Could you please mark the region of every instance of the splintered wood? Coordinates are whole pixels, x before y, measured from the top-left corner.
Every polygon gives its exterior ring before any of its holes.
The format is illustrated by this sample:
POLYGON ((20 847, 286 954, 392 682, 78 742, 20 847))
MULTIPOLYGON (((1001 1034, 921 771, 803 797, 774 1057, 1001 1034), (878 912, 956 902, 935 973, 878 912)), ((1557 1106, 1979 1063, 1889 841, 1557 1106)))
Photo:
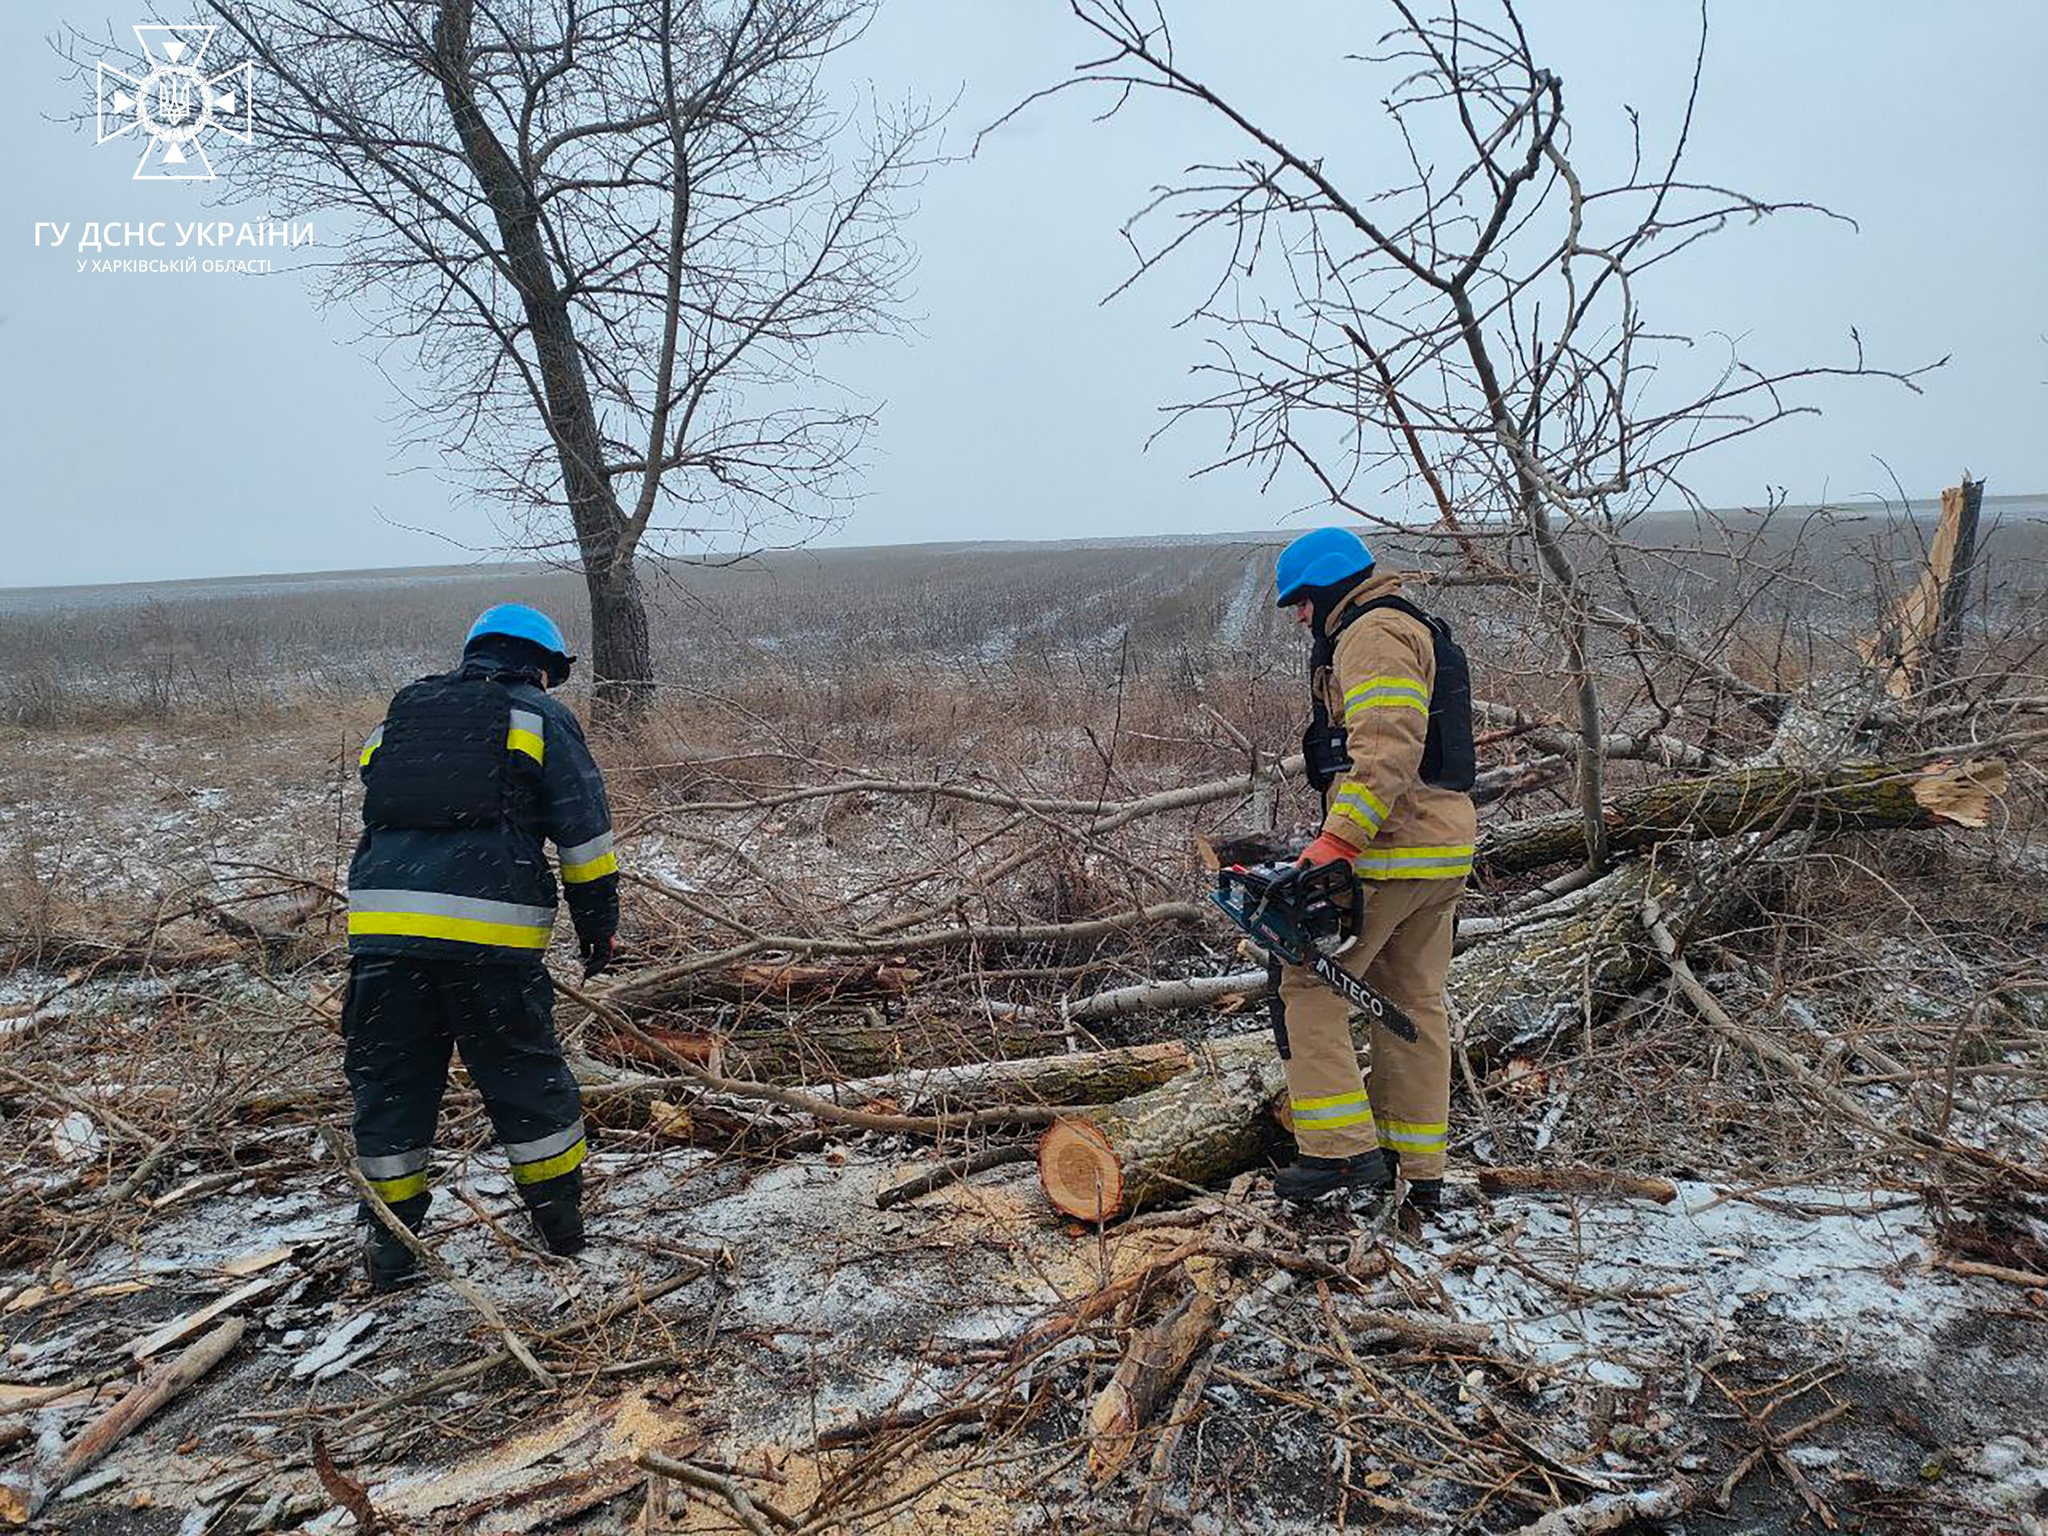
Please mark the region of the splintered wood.
POLYGON ((1883 669, 1887 691, 1896 699, 1909 698, 1952 647, 1957 628, 1968 601, 1985 482, 1965 476, 1961 484, 1944 490, 1934 539, 1917 583, 1894 604, 1876 634, 1862 643, 1862 654, 1868 664, 1883 669))

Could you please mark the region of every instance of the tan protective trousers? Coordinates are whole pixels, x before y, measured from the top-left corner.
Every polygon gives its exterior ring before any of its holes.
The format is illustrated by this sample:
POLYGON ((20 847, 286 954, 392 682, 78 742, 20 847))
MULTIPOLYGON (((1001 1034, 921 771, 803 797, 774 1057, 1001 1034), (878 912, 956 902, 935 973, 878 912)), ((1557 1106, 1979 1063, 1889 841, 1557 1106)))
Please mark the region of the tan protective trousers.
POLYGON ((1381 1146, 1399 1154, 1403 1173, 1412 1179, 1441 1177, 1446 1143, 1451 1064, 1446 978, 1452 955, 1455 907, 1466 881, 1456 879, 1363 881, 1366 905, 1360 934, 1338 963, 1403 1010, 1415 1024, 1419 1039, 1411 1044, 1377 1022, 1371 1027, 1369 1095, 1353 1042, 1346 1000, 1300 967, 1283 968, 1281 992, 1292 1055, 1286 1066, 1296 1144, 1304 1156, 1345 1157, 1381 1146))

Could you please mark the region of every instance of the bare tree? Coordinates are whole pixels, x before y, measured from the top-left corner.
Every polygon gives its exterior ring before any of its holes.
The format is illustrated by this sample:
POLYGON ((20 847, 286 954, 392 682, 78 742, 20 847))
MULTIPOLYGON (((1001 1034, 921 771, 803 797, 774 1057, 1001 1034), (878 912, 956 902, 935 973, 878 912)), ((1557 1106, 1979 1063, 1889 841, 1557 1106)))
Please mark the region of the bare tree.
MULTIPOLYGON (((1246 146, 1242 159, 1191 166, 1125 226, 1136 263, 1125 287, 1174 262, 1210 260, 1213 274, 1189 317, 1211 346, 1195 373, 1207 388, 1172 413, 1220 417, 1227 442, 1219 463, 1306 471, 1318 499, 1390 528, 1410 522, 1368 503, 1372 482, 1421 482, 1437 514, 1436 533, 1472 573, 1524 592, 1555 639, 1575 697, 1580 736, 1579 797, 1589 866, 1604 864, 1603 743, 1610 740, 1594 653, 1602 630, 1665 671, 1663 710, 1700 685, 1771 721, 1783 707, 1773 687, 1746 679, 1641 592, 1620 534, 1654 503, 1704 508, 1685 477, 1696 455, 1811 409, 1800 388, 1829 378, 1882 377, 1911 387, 1915 374, 1869 367, 1856 343, 1841 363, 1760 370, 1724 341, 1719 352, 1651 328, 1639 304, 1645 277, 1729 226, 1793 212, 1833 217, 1811 203, 1765 201, 1682 175, 1707 39, 1704 11, 1691 85, 1666 149, 1653 150, 1633 117, 1626 176, 1591 184, 1577 167, 1563 81, 1541 63, 1509 0, 1428 19, 1404 0, 1390 0, 1392 29, 1350 60, 1376 77, 1357 99, 1382 103, 1399 171, 1356 186, 1318 149, 1291 144, 1202 78, 1176 48, 1162 9, 1109 0, 1070 0, 1073 16, 1105 50, 1039 97, 1089 85, 1115 92, 1111 113, 1148 94, 1191 106, 1246 146)), ((1351 163, 1386 164, 1348 144, 1351 163)))
POLYGON ((654 670, 636 556, 670 538, 804 530, 836 514, 873 414, 821 375, 821 352, 834 340, 891 328, 909 257, 899 222, 933 119, 920 107, 847 111, 832 104, 826 67, 865 30, 872 0, 208 0, 205 7, 268 79, 255 146, 236 163, 287 214, 341 213, 345 247, 328 268, 333 295, 360 303, 382 338, 401 345, 428 382, 414 403, 418 435, 448 448, 476 485, 519 507, 542 549, 571 547, 588 584, 599 699, 616 704, 643 697, 654 670))

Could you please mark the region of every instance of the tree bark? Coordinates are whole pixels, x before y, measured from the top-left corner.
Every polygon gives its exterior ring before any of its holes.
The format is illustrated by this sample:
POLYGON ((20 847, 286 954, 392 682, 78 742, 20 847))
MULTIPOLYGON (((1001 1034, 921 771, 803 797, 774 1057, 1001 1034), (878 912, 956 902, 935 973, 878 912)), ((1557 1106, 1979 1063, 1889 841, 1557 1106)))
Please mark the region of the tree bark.
POLYGON ((1286 1078, 1268 1035, 1235 1036, 1200 1047, 1193 1067, 1161 1086, 1116 1103, 1093 1106, 1056 1121, 1040 1138, 1040 1180, 1052 1205, 1082 1222, 1107 1221, 1186 1194, 1189 1186, 1211 1183, 1254 1165, 1278 1133, 1270 1109, 1286 1078))
MULTIPOLYGON (((1822 833, 1984 825, 1991 798, 2003 791, 2004 769, 1995 762, 1917 767, 1860 762, 1812 772, 1764 766, 1651 786, 1611 798, 1604 809, 1609 854, 1636 852, 1661 842, 1718 838, 1776 827, 1810 827, 1822 833)), ((1584 823, 1577 811, 1497 827, 1481 840, 1476 861, 1481 872, 1494 876, 1518 874, 1584 855, 1584 823)))
POLYGON ((1047 1055, 1017 1060, 934 1067, 930 1070, 905 1071, 842 1083, 834 1093, 848 1103, 889 1101, 911 1114, 951 1113, 1005 1104, 1097 1104, 1119 1101, 1171 1080, 1195 1065, 1198 1048, 1182 1041, 1163 1041, 1101 1051, 1047 1055))
POLYGON ((473 94, 469 62, 475 0, 441 0, 434 37, 435 59, 444 98, 468 162, 488 200, 503 243, 503 266, 518 292, 531 331, 548 427, 563 474, 563 488, 586 580, 592 621, 592 664, 600 704, 633 710, 647 702, 653 679, 648 623, 630 547, 624 545, 625 519, 605 472, 603 440, 567 298, 559 285, 541 225, 541 208, 530 181, 492 132, 473 94))
MULTIPOLYGON (((1038 1023, 916 1014, 896 1018, 817 1010, 794 1017, 765 1014, 728 1031, 713 1033, 681 1016, 664 1023, 658 1017, 639 1022, 641 1029, 669 1049, 732 1076, 767 1082, 827 1084, 900 1072, 910 1067, 944 1067, 1047 1056, 1065 1047, 1066 1035, 1038 1023)), ((587 1041, 594 1054, 617 1063, 660 1068, 668 1058, 629 1035, 608 1028, 601 1018, 592 1024, 587 1041)))

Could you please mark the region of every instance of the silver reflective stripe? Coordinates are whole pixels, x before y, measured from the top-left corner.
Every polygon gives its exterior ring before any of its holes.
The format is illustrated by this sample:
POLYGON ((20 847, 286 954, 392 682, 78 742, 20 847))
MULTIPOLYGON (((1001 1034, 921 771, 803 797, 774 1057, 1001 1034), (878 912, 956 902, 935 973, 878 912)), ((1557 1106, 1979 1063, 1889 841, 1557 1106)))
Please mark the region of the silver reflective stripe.
POLYGON ((570 1126, 561 1131, 532 1141, 505 1144, 504 1148, 508 1161, 515 1164, 525 1164, 543 1161, 567 1151, 585 1137, 584 1122, 579 1118, 570 1126))
POLYGON ((544 718, 540 713, 513 707, 510 716, 510 729, 528 732, 536 736, 544 736, 544 718))
POLYGON ((364 744, 364 751, 371 751, 381 744, 385 731, 385 725, 381 723, 366 737, 364 744))
POLYGON ((1338 793, 1331 809, 1346 808, 1356 812, 1357 816, 1376 830, 1384 823, 1384 813, 1371 803, 1367 797, 1368 792, 1356 787, 1347 787, 1338 793))
POLYGON ((1383 1122, 1378 1129, 1379 1138, 1382 1144, 1426 1150, 1440 1150, 1448 1143, 1447 1131, 1428 1133, 1389 1129, 1383 1122))
POLYGON ((350 911, 364 913, 388 913, 427 915, 492 923, 552 928, 555 914, 553 907, 539 907, 435 892, 399 890, 351 890, 349 898, 350 911))
POLYGON ((1391 868, 1443 868, 1463 871, 1469 869, 1473 861, 1472 853, 1452 855, 1406 855, 1378 854, 1367 852, 1356 861, 1360 870, 1391 868))
POLYGON ((1291 1112, 1297 1125, 1313 1125, 1318 1123, 1351 1118, 1368 1109, 1368 1099, 1361 1095, 1356 1098, 1339 1104, 1325 1106, 1310 1110, 1295 1109, 1291 1112))
POLYGON ((430 1149, 422 1147, 398 1154, 358 1157, 358 1164, 365 1176, 374 1180, 391 1180, 424 1170, 429 1166, 430 1149))
POLYGON ((592 861, 613 849, 613 834, 608 830, 587 841, 568 847, 558 847, 559 861, 565 865, 579 865, 592 861))

